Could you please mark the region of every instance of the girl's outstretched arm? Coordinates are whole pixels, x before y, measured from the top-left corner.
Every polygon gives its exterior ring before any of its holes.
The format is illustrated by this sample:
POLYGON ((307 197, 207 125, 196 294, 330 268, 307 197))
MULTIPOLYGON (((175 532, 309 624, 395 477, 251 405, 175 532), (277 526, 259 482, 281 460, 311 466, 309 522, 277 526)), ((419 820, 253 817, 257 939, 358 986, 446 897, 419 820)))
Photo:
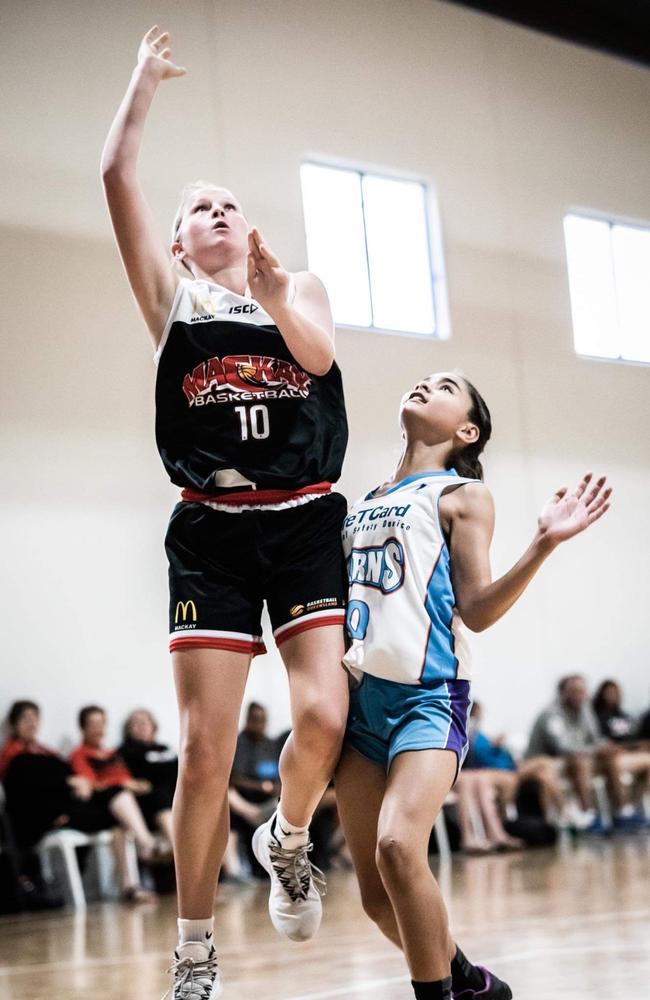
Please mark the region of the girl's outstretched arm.
POLYGON ((585 530, 608 510, 612 489, 606 486, 606 478, 602 477, 591 487, 592 474, 586 474, 571 495, 565 487, 558 490, 544 506, 538 520, 538 527, 532 542, 517 563, 502 577, 492 583, 489 562, 489 549, 494 523, 493 502, 488 490, 481 484, 469 485, 455 491, 451 496, 449 529, 452 573, 457 608, 465 624, 473 631, 483 631, 502 617, 521 595, 543 562, 560 543, 585 530))
POLYGON ((102 178, 115 235, 130 285, 155 345, 159 342, 173 299, 178 280, 173 271, 171 259, 157 233, 154 220, 137 180, 136 167, 146 118, 158 86, 162 80, 183 75, 187 71, 171 62, 170 35, 154 26, 144 37, 139 47, 137 63, 126 93, 107 136, 101 160, 102 178))

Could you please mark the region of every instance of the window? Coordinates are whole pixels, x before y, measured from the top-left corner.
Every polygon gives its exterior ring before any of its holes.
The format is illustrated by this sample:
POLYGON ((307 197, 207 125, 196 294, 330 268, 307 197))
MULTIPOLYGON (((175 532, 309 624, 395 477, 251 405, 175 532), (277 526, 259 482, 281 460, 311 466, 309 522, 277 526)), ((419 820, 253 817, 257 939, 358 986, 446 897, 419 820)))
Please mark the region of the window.
POLYGON ((433 270, 428 218, 429 196, 425 185, 417 181, 391 178, 357 170, 306 162, 301 169, 301 177, 309 267, 323 280, 330 296, 335 320, 337 324, 440 337, 448 336, 445 289, 441 258, 436 276, 433 270))
POLYGON ((595 357, 650 363, 650 229, 605 219, 569 213, 564 220, 575 349, 580 354, 595 357))

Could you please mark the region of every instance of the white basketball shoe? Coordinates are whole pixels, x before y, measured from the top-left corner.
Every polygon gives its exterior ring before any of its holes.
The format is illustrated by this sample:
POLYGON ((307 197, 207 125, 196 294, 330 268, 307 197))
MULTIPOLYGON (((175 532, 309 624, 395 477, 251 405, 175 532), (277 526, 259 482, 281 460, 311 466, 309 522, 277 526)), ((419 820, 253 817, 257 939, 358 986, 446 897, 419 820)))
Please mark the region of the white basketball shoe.
POLYGON ((169 971, 174 975, 174 982, 162 1000, 216 1000, 223 995, 223 981, 218 965, 216 952, 213 946, 198 942, 188 942, 178 946, 174 954, 174 961, 169 971))
POLYGON ((285 837, 281 843, 274 833, 276 818, 276 813, 255 831, 252 843, 254 854, 261 865, 268 873, 271 879, 271 886, 269 898, 269 911, 272 923, 276 930, 295 941, 306 941, 315 934, 320 925, 322 914, 321 896, 325 894, 326 886, 324 873, 310 862, 309 854, 313 848, 311 841, 301 846, 291 846, 296 841, 291 836, 285 837))

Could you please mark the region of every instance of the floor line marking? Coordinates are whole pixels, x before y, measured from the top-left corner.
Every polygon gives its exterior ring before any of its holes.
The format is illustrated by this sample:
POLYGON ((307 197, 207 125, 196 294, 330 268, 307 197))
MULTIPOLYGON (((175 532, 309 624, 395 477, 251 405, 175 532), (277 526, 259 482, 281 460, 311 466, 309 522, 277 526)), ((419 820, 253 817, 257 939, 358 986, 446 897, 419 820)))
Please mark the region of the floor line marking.
MULTIPOLYGON (((167 961, 172 953, 171 949, 163 951, 148 951, 140 954, 112 956, 14 966, 0 965, 0 976, 63 971, 74 969, 78 970, 109 967, 117 964, 134 963, 156 960, 167 961)), ((564 915, 553 918, 546 917, 528 918, 503 925, 502 930, 513 929, 542 922, 547 926, 555 926, 580 919, 580 926, 610 919, 623 920, 650 916, 650 908, 640 910, 604 912, 588 915, 564 915)), ((248 952, 245 946, 225 947, 219 951, 220 958, 235 959, 245 956, 248 952)), ((571 946, 559 947, 551 945, 544 952, 560 954, 577 950, 587 951, 589 946, 571 946)), ((321 997, 339 996, 339 992, 325 992, 290 998, 286 1000, 317 1000, 321 997)), ((516 952, 513 956, 501 955, 483 960, 500 962, 521 960, 516 952)), ((323 947, 329 949, 336 938, 332 936, 323 937, 323 947)), ((258 943, 255 950, 275 950, 275 942, 267 942, 265 948, 258 943)), ((379 985, 403 981, 404 976, 391 979, 378 980, 379 985)), ((458 929, 465 933, 476 929, 477 925, 459 925, 458 929)), ((521 953, 524 957, 539 954, 536 950, 521 953)), ((345 987, 350 991, 358 991, 359 987, 345 987)), ((603 946, 598 946, 595 951, 608 950, 603 946)), ((360 988, 372 988, 371 984, 360 988)), ((29 926, 24 921, 23 926, 29 926)))

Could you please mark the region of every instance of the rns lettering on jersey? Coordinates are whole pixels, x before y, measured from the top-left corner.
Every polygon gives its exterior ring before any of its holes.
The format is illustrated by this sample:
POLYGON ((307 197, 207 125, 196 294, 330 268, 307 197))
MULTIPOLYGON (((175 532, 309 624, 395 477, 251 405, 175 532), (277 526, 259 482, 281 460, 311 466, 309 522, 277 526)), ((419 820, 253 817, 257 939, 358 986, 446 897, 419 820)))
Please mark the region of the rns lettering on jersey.
POLYGON ((397 539, 391 537, 381 546, 372 546, 365 548, 353 548, 347 560, 349 583, 381 590, 383 594, 389 594, 399 589, 404 582, 405 566, 405 555, 403 547, 397 539))

